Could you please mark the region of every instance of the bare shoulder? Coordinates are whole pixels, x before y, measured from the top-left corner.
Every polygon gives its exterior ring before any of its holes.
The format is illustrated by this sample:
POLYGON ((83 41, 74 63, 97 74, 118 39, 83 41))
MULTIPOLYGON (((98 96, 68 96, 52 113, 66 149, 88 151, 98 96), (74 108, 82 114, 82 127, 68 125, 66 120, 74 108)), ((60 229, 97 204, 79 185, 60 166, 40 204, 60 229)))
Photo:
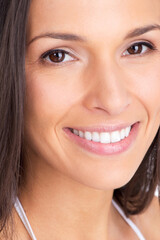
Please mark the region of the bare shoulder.
POLYGON ((5 230, 3 229, 0 233, 0 240, 6 240, 10 237, 9 236, 6 229, 5 230))
POLYGON ((154 197, 151 203, 147 209, 142 213, 136 216, 132 217, 133 220, 139 228, 147 240, 159 240, 160 238, 160 207, 159 202, 157 197, 154 197))
POLYGON ((5 240, 5 239, 2 233, 0 233, 0 240, 5 240))
POLYGON ((11 216, 8 220, 4 228, 0 233, 0 240, 30 240, 30 236, 28 234, 17 213, 15 210, 15 208, 13 208, 11 216))
POLYGON ((17 239, 13 239, 12 235, 11 234, 11 228, 9 224, 7 223, 0 233, 0 240, 6 240, 10 239, 11 240, 15 240, 17 239))

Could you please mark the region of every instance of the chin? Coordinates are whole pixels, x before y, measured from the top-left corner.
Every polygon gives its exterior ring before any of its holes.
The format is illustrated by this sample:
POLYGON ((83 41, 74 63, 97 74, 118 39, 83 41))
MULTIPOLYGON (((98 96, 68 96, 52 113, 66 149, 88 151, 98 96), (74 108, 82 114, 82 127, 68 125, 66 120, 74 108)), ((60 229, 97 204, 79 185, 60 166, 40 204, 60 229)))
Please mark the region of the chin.
POLYGON ((72 180, 77 182, 82 185, 89 188, 93 188, 93 189, 106 191, 109 190, 109 191, 112 190, 123 187, 125 185, 130 181, 134 174, 124 173, 122 174, 113 174, 109 176, 105 175, 106 176, 102 177, 103 175, 96 177, 98 176, 83 176, 83 178, 80 176, 72 177, 72 180))

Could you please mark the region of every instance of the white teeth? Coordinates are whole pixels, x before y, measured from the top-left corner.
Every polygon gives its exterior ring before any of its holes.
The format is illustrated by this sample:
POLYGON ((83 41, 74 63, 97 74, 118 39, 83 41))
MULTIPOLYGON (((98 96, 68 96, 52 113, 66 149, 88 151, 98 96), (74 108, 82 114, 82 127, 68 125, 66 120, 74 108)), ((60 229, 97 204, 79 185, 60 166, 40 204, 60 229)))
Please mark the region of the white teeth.
POLYGON ((100 142, 100 136, 98 132, 93 132, 92 135, 92 140, 95 142, 100 142))
POLYGON ((120 132, 121 139, 124 139, 126 135, 125 130, 126 129, 122 129, 120 132))
POLYGON ((100 132, 100 142, 103 143, 110 143, 110 134, 106 132, 102 132, 101 134, 100 132))
POLYGON ((128 137, 131 129, 131 127, 127 127, 125 130, 126 134, 126 137, 128 137))
POLYGON ((75 130, 77 129, 73 129, 73 133, 76 135, 77 135, 82 138, 84 138, 91 141, 91 140, 95 142, 106 143, 113 143, 118 142, 122 140, 126 137, 128 137, 131 130, 131 126, 128 127, 124 129, 119 130, 121 131, 105 132, 100 132, 102 133, 97 132, 93 132, 85 131, 86 132, 75 130))
POLYGON ((111 133, 111 141, 112 143, 119 142, 121 140, 119 131, 115 131, 111 133))
POLYGON ((79 135, 79 131, 74 129, 73 128, 73 132, 75 135, 79 135))
POLYGON ((91 132, 86 131, 84 134, 84 138, 88 140, 92 140, 92 136, 91 132))
POLYGON ((79 136, 82 138, 84 138, 84 133, 81 131, 79 131, 79 136))

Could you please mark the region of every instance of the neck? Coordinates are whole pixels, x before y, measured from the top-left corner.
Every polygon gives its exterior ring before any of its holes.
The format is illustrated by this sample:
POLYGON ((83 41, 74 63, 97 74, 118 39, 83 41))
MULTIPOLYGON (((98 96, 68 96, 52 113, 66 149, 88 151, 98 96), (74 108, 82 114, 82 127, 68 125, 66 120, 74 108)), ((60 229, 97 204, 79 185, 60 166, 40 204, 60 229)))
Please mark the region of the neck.
POLYGON ((29 220, 37 239, 65 239, 67 235, 67 239, 88 239, 97 240, 101 237, 101 240, 108 240, 109 228, 111 222, 115 217, 115 213, 111 203, 113 192, 112 190, 108 191, 94 189, 84 185, 52 169, 46 172, 45 171, 36 171, 32 170, 32 175, 30 170, 25 179, 23 186, 21 186, 19 197, 21 202, 27 213, 29 220))

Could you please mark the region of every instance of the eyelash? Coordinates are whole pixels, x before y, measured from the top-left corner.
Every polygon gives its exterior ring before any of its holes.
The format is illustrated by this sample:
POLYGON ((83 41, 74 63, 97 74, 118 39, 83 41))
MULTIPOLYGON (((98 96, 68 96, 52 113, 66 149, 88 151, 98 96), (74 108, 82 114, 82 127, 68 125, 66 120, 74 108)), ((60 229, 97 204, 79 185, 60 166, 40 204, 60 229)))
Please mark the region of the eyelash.
POLYGON ((47 59, 49 60, 46 59, 51 57, 51 55, 56 54, 62 53, 61 54, 63 55, 63 61, 64 61, 64 60, 66 57, 67 54, 69 56, 67 57, 74 59, 66 62, 72 62, 78 59, 75 57, 69 52, 65 50, 61 49, 53 49, 55 50, 50 50, 46 52, 40 57, 43 63, 45 63, 58 66, 66 64, 67 63, 63 62, 59 62, 61 63, 51 61, 51 59, 47 59))
POLYGON ((142 47, 142 51, 144 47, 144 46, 148 48, 144 53, 139 53, 137 54, 138 53, 133 54, 135 53, 131 54, 125 54, 127 55, 123 54, 123 56, 132 56, 130 57, 139 56, 143 56, 147 54, 151 51, 157 50, 155 46, 152 44, 148 42, 138 42, 133 44, 124 52, 124 53, 128 51, 130 49, 134 47, 138 47, 136 46, 141 47, 142 47))
MULTIPOLYGON (((40 58, 41 59, 43 63, 50 64, 55 66, 59 66, 67 64, 65 60, 65 62, 63 62, 66 57, 67 54, 69 58, 73 58, 73 60, 66 61, 68 62, 72 62, 78 59, 71 54, 71 53, 65 50, 61 49, 52 49, 54 50, 50 50, 42 54, 40 58), (62 56, 62 61, 60 62, 56 62, 52 61, 50 57, 54 54, 61 54, 62 56)), ((134 57, 137 56, 143 56, 147 54, 151 51, 157 50, 155 46, 148 42, 138 42, 133 44, 123 53, 122 57, 129 56, 134 57), (123 54, 126 52, 130 49, 137 46, 142 48, 143 51, 144 46, 148 48, 148 50, 147 50, 143 53, 123 54)))

